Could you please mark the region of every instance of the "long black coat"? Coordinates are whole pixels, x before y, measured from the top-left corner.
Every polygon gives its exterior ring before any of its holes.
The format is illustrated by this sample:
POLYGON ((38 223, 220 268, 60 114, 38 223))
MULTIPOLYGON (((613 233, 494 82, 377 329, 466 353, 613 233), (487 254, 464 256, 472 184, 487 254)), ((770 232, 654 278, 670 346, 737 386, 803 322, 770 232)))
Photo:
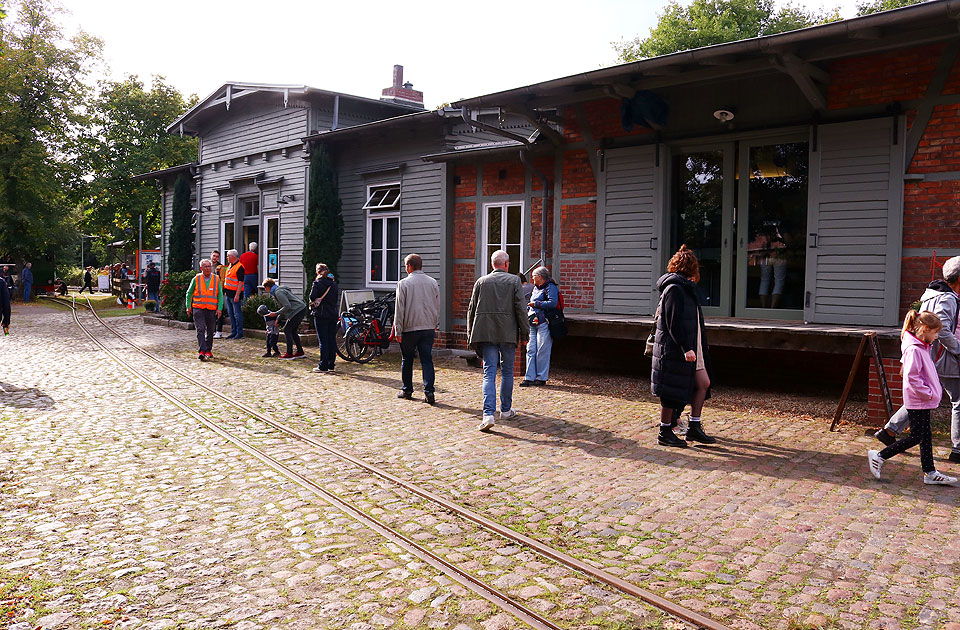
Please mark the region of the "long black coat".
POLYGON ((651 385, 652 393, 660 398, 663 406, 679 410, 691 402, 695 388, 696 362, 685 361, 684 354, 690 350, 696 352, 698 327, 700 331, 704 362, 709 375, 711 368, 708 347, 703 321, 703 315, 697 298, 695 285, 683 275, 668 272, 657 281, 657 288, 662 296, 653 352, 651 385))

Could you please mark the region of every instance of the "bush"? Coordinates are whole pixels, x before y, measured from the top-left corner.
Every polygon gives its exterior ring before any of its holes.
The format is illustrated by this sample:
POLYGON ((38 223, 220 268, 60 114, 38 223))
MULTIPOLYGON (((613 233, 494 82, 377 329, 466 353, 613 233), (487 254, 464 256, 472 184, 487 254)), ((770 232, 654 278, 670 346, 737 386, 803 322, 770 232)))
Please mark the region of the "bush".
POLYGON ((147 300, 143 302, 143 306, 146 311, 151 312, 155 310, 156 304, 157 303, 152 300, 147 300))
POLYGON ((61 269, 59 277, 69 286, 83 286, 83 280, 84 270, 83 268, 74 266, 61 269))
POLYGON ((244 328, 263 330, 266 328, 263 317, 257 313, 257 308, 261 305, 267 305, 271 312, 279 310, 279 305, 271 295, 265 293, 252 296, 243 304, 242 309, 244 328))
POLYGON ((190 321, 192 318, 186 314, 185 293, 197 272, 193 271, 183 271, 166 274, 160 285, 159 296, 162 309, 172 317, 180 321, 190 321))

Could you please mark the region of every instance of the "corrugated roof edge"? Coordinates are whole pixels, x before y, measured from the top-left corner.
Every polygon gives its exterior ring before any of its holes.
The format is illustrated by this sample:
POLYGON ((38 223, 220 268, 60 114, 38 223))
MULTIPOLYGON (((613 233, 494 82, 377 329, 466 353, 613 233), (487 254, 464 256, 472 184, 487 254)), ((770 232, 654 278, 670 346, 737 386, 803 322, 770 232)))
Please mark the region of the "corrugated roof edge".
POLYGON ((572 75, 457 101, 451 104, 456 107, 498 104, 515 97, 526 95, 534 95, 543 90, 561 88, 620 76, 632 72, 653 69, 662 66, 674 65, 678 62, 695 63, 716 57, 751 52, 763 52, 783 46, 809 42, 817 39, 847 34, 860 30, 896 23, 913 22, 940 17, 951 19, 960 12, 960 0, 930 0, 919 4, 777 34, 702 47, 572 75))
POLYGON ((420 111, 419 108, 402 104, 389 102, 377 99, 315 88, 305 85, 254 83, 227 81, 220 86, 179 117, 165 129, 167 133, 172 133, 177 130, 180 125, 186 122, 202 109, 210 101, 228 86, 244 89, 259 89, 276 91, 288 90, 304 95, 313 94, 331 96, 335 96, 369 104, 375 104, 403 111, 420 111))

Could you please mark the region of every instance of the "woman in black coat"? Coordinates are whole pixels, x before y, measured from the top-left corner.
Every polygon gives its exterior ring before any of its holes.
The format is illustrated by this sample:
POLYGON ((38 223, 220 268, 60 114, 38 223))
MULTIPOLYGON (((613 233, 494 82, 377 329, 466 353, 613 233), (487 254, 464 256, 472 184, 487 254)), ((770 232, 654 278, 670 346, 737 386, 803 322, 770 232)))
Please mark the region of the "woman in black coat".
POLYGON ((309 297, 310 301, 309 307, 317 331, 321 357, 318 366, 311 371, 318 373, 333 373, 335 369, 336 347, 336 329, 338 322, 339 289, 336 281, 328 266, 319 262, 316 266, 316 277, 313 283, 309 297))
POLYGON ((661 294, 654 345, 651 384, 652 392, 661 399, 661 422, 658 443, 665 446, 686 447, 689 440, 708 444, 716 443, 716 439, 704 433, 701 422, 702 407, 709 394, 710 382, 710 363, 702 313, 696 293, 696 284, 699 280, 699 266, 695 254, 684 245, 669 261, 666 274, 657 281, 657 288, 661 294), (684 407, 689 404, 691 408, 690 423, 685 442, 675 435, 673 429, 684 407))

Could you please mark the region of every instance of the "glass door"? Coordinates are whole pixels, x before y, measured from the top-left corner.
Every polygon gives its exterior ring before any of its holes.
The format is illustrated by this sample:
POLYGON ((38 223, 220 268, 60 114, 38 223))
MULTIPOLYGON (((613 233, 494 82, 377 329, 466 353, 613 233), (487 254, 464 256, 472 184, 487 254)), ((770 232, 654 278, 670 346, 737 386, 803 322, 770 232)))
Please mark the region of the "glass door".
POLYGON ((733 142, 720 144, 677 147, 672 151, 670 180, 673 184, 671 192, 670 235, 670 248, 667 259, 684 244, 694 251, 699 261, 700 277, 698 292, 704 314, 710 316, 730 316, 732 309, 732 294, 733 278, 732 267, 733 247, 736 146, 733 142))
POLYGON ((262 254, 261 259, 261 278, 269 277, 279 281, 279 254, 280 248, 279 231, 280 219, 279 215, 273 215, 264 217, 264 228, 265 240, 261 250, 262 254))
POLYGON ((735 316, 742 317, 802 320, 805 283, 809 144, 805 136, 761 141, 741 142, 739 149, 738 214, 736 303, 735 316))

